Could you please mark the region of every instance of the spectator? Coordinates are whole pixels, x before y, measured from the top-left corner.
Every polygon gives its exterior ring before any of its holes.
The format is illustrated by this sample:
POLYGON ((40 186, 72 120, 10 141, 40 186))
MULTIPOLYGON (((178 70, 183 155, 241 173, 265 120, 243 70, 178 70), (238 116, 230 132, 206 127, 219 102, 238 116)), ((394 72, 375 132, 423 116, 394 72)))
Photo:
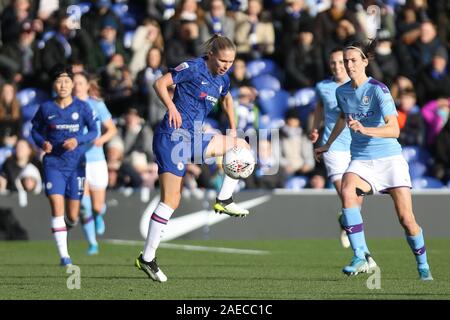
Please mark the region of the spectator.
POLYGON ((200 41, 203 43, 207 41, 211 37, 215 34, 219 34, 227 37, 232 41, 234 41, 235 29, 235 22, 232 17, 227 16, 226 12, 226 8, 223 0, 210 0, 209 11, 207 11, 205 15, 205 19, 204 23, 200 26, 200 41))
POLYGON ((327 175, 325 167, 322 165, 318 164, 313 171, 310 172, 308 182, 306 186, 306 188, 317 189, 324 189, 326 188, 327 180, 327 175))
POLYGON ((416 84, 419 104, 423 104, 431 100, 436 99, 438 94, 450 97, 450 74, 448 68, 448 53, 446 47, 439 47, 433 55, 431 64, 423 69, 418 75, 416 84))
POLYGON ((166 61, 168 67, 175 67, 183 62, 201 55, 201 44, 199 36, 199 29, 198 25, 194 22, 189 20, 181 20, 175 38, 170 40, 167 44, 165 54, 166 52, 166 61))
POLYGON ((283 168, 281 168, 278 150, 274 149, 270 140, 263 139, 258 142, 258 157, 254 172, 250 177, 245 180, 246 188, 258 188, 267 189, 282 188, 285 183, 286 176, 283 168))
POLYGON ((397 119, 399 123, 400 133, 398 140, 402 146, 412 145, 421 146, 425 145, 426 128, 425 123, 420 112, 420 108, 416 103, 416 95, 413 89, 406 89, 401 92, 397 109, 398 113, 397 119))
POLYGON ((262 0, 249 0, 246 13, 237 12, 235 16, 236 21, 235 42, 237 49, 237 54, 241 55, 245 55, 246 59, 255 59, 260 58, 263 56, 269 56, 274 53, 275 37, 275 30, 269 13, 263 11, 263 5, 262 0))
POLYGON ((0 19, 0 23, 2 40, 3 46, 18 39, 20 32, 22 23, 28 20, 32 20, 35 27, 40 33, 43 29, 42 21, 35 19, 35 13, 33 12, 31 4, 29 0, 12 0, 8 6, 1 12, 0 19))
POLYGON ((252 135, 257 136, 257 131, 261 125, 259 123, 260 111, 258 107, 255 102, 256 98, 256 90, 252 87, 240 87, 235 109, 236 125, 236 129, 241 130, 247 135, 252 135))
POLYGON ((111 8, 111 0, 94 0, 92 5, 90 9, 87 13, 82 15, 81 20, 81 28, 84 30, 88 30, 91 42, 96 44, 96 40, 100 37, 101 30, 105 20, 114 20, 117 27, 117 37, 122 39, 124 34, 124 28, 121 22, 119 17, 115 14, 111 8))
POLYGON ((0 184, 6 187, 10 191, 17 191, 16 180, 27 166, 28 164, 32 164, 41 171, 42 166, 39 160, 35 158, 35 154, 30 143, 27 141, 22 139, 17 142, 15 147, 15 151, 12 156, 7 159, 4 164, 0 172, 0 180, 3 180, 0 184))
MULTIPOLYGON (((420 36, 413 44, 409 46, 409 51, 412 57, 414 65, 416 71, 424 68, 432 62, 433 55, 436 51, 441 45, 439 38, 437 36, 436 28, 432 21, 427 21, 421 22, 420 29, 420 36)), ((417 76, 417 73, 414 75, 417 76)))
POLYGON ((286 124, 282 127, 281 134, 281 151, 283 159, 283 167, 288 175, 306 175, 314 169, 315 163, 313 152, 313 145, 307 136, 303 131, 299 117, 296 109, 291 109, 287 112, 285 120, 286 124))
POLYGON ((161 51, 164 49, 164 42, 160 27, 157 21, 149 19, 145 19, 142 25, 137 28, 134 34, 131 47, 133 54, 129 66, 131 74, 133 79, 135 79, 138 73, 145 68, 148 63, 148 53, 151 48, 155 48, 161 51))
POLYGON ((39 194, 42 190, 42 180, 41 175, 37 167, 31 163, 28 163, 25 167, 15 180, 15 186, 18 191, 23 191, 30 192, 35 194, 39 194))
POLYGON ((54 66, 58 64, 67 65, 74 60, 81 61, 86 65, 92 45, 87 34, 87 32, 83 29, 76 30, 71 28, 73 27, 69 16, 64 12, 58 12, 57 18, 57 30, 54 32, 48 32, 47 34, 49 38, 45 38, 41 41, 40 46, 43 47, 39 52, 41 64, 41 81, 48 82, 49 80, 49 74, 54 66))
POLYGON ((114 116, 119 116, 123 114, 124 108, 132 103, 133 83, 132 79, 124 58, 121 54, 116 53, 111 58, 101 75, 101 84, 104 89, 105 99, 105 103, 108 105, 111 112, 114 116))
MULTIPOLYGON (((167 22, 163 24, 163 34, 165 42, 167 43, 175 37, 180 26, 184 22, 188 21, 197 26, 197 29, 203 25, 204 16, 204 12, 196 0, 180 0, 176 9, 174 14, 167 22)), ((196 34, 199 34, 198 30, 196 34)))
POLYGON ((162 52, 158 47, 153 47, 148 50, 146 60, 146 67, 137 74, 136 82, 137 92, 137 96, 140 108, 145 119, 148 119, 149 125, 153 128, 164 116, 167 110, 157 95, 153 87, 154 82, 166 72, 166 69, 163 65, 162 56, 162 52))
POLYGON ((35 77, 36 68, 40 63, 37 52, 38 51, 36 39, 36 31, 31 21, 26 19, 21 25, 19 37, 10 42, 0 49, 0 55, 9 59, 10 63, 5 64, 2 72, 6 78, 18 84, 22 87, 35 86, 35 77))
POLYGON ((444 95, 442 95, 437 99, 429 102, 423 106, 421 111, 424 119, 427 125, 427 147, 432 148, 434 144, 436 138, 439 133, 447 121, 449 117, 450 103, 450 98, 444 95))
MULTIPOLYGON (((355 13, 347 9, 347 0, 331 0, 331 6, 329 9, 319 13, 315 19, 315 25, 314 29, 315 31, 316 41, 320 44, 324 44, 330 41, 330 39, 333 34, 338 27, 340 21, 347 20, 355 29, 355 33, 361 34, 361 29, 356 18, 355 13)), ((328 60, 327 52, 324 53, 328 60)))
POLYGON ((100 35, 98 39, 96 39, 96 44, 90 55, 89 67, 95 72, 101 71, 102 69, 113 56, 117 54, 121 55, 124 59, 127 64, 128 62, 128 54, 125 50, 123 43, 120 37, 118 37, 118 25, 114 18, 110 17, 107 17, 102 20, 100 35))
POLYGON ((445 125, 437 136, 434 150, 435 162, 433 169, 433 173, 435 177, 441 180, 445 183, 448 183, 450 180, 450 119, 448 119, 445 125))
POLYGON ((277 49, 276 47, 277 57, 282 61, 286 54, 285 53, 289 51, 293 44, 297 42, 297 36, 300 31, 300 29, 304 24, 309 25, 315 23, 309 12, 305 0, 285 0, 283 4, 275 8, 274 19, 277 23, 276 33, 276 37, 277 49))
POLYGON ((312 87, 318 81, 323 78, 324 74, 321 49, 319 45, 315 42, 314 37, 313 24, 309 25, 303 25, 300 29, 298 36, 297 44, 292 47, 288 52, 286 58, 286 73, 285 86, 287 89, 296 90, 307 87, 312 87))
POLYGON ((123 144, 123 159, 124 163, 130 165, 134 171, 140 175, 143 184, 152 188, 158 177, 156 164, 154 162, 154 156, 152 147, 153 133, 150 127, 146 125, 136 108, 130 107, 122 119, 121 118, 118 124, 118 133, 117 137, 120 138, 123 144))
POLYGON ((376 53, 374 61, 371 62, 370 72, 374 78, 378 79, 384 83, 389 87, 392 85, 395 80, 395 78, 399 72, 399 66, 396 53, 394 51, 393 43, 393 39, 390 33, 387 29, 383 29, 378 31, 377 39, 378 39, 377 45, 375 51, 376 53))
POLYGON ((4 85, 0 87, 0 146, 7 146, 11 147, 15 145, 20 135, 21 129, 21 115, 20 106, 19 102, 16 97, 16 87, 9 83, 5 83, 4 85))
POLYGON ((135 189, 142 187, 142 179, 139 173, 129 164, 123 161, 124 155, 124 146, 122 140, 116 136, 107 144, 106 149, 106 153, 108 169, 108 189, 114 189, 127 188, 129 187, 135 189))
POLYGON ((391 94, 394 100, 398 106, 399 102, 400 93, 405 90, 411 90, 415 92, 414 85, 411 79, 406 76, 402 74, 398 74, 394 82, 391 87, 391 94))
POLYGON ((230 87, 233 88, 238 88, 242 86, 251 86, 251 80, 247 77, 246 70, 246 61, 239 57, 235 59, 231 72, 230 77, 230 87))

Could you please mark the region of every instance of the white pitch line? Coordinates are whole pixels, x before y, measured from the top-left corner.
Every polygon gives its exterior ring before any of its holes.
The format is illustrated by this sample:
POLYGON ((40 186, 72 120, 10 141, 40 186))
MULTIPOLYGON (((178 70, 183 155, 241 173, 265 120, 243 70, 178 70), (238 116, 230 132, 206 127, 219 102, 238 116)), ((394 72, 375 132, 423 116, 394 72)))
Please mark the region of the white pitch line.
MULTIPOLYGON (((165 243, 161 243, 160 246, 161 248, 172 249, 184 250, 191 251, 219 252, 220 253, 243 254, 256 255, 261 255, 268 254, 269 251, 258 250, 229 248, 217 247, 197 246, 193 245, 185 245, 165 243)), ((120 245, 143 245, 144 241, 123 240, 119 239, 104 239, 103 242, 120 245)))

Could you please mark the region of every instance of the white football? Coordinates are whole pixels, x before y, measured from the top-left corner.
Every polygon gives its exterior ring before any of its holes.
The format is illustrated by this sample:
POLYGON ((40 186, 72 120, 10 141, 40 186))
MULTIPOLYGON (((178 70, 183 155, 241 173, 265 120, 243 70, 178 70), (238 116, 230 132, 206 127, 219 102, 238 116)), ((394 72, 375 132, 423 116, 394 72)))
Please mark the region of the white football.
POLYGON ((223 168, 225 173, 232 178, 237 179, 244 179, 250 176, 254 170, 255 164, 255 159, 251 151, 246 148, 242 148, 234 147, 225 153, 223 157, 223 168))

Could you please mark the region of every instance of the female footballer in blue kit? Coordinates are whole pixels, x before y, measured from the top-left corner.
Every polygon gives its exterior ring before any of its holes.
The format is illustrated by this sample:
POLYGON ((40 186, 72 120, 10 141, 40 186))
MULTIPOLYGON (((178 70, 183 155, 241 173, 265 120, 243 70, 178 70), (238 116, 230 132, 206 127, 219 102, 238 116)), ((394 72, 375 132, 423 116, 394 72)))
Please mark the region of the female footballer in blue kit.
POLYGON ((369 62, 373 58, 376 41, 372 41, 366 45, 356 42, 344 48, 344 65, 351 80, 336 89, 336 99, 341 112, 338 120, 325 145, 315 150, 317 160, 324 153, 328 151, 335 140, 347 124, 350 129, 352 139, 350 149, 352 159, 343 177, 342 183, 343 215, 342 222, 349 238, 354 255, 350 264, 343 269, 344 274, 351 275, 369 271, 370 267, 366 257, 367 247, 364 234, 363 222, 358 201, 358 197, 365 194, 378 193, 388 193, 393 198, 397 215, 400 223, 405 230, 407 241, 415 256, 420 280, 433 280, 428 263, 422 229, 417 223, 412 210, 411 185, 408 165, 401 153, 401 147, 397 140, 399 133, 396 108, 388 88, 380 82, 366 75, 365 70, 369 62))
MULTIPOLYGON (((184 62, 156 81, 154 87, 158 95, 168 110, 164 118, 155 131, 153 146, 159 170, 159 179, 161 190, 161 201, 155 210, 151 218, 144 250, 136 260, 136 267, 145 272, 151 279, 161 282, 166 282, 167 278, 157 265, 155 255, 163 230, 180 201, 182 182, 185 171, 185 164, 195 158, 201 160, 222 155, 235 146, 245 148, 250 148, 244 139, 237 138, 232 96, 229 92, 230 82, 227 72, 231 67, 234 61, 236 52, 235 45, 227 38, 219 35, 215 35, 204 44, 206 56, 184 62), (212 136, 201 134, 201 127, 208 113, 219 100, 230 122, 231 136, 219 135, 212 136), (173 101, 169 96, 168 86, 176 85, 173 101), (179 152, 183 145, 189 147, 179 152), (180 143, 180 137, 185 141, 180 143)), ((237 185, 238 180, 225 176, 222 187, 217 197, 214 209, 219 212, 234 216, 245 216, 250 212, 238 206, 232 199, 232 194, 237 185)))
POLYGON ((45 191, 50 203, 52 214, 51 224, 60 257, 60 265, 69 267, 72 263, 67 246, 67 229, 75 225, 78 220, 80 205, 80 200, 83 195, 83 189, 85 173, 85 152, 88 145, 97 137, 97 129, 93 113, 90 107, 84 102, 72 97, 73 81, 73 75, 71 68, 57 65, 52 71, 53 88, 56 94, 56 98, 41 105, 32 121, 32 136, 35 142, 45 153, 43 160, 45 191), (86 126, 88 131, 85 135, 83 131, 86 126), (67 216, 65 220, 65 209, 67 216))

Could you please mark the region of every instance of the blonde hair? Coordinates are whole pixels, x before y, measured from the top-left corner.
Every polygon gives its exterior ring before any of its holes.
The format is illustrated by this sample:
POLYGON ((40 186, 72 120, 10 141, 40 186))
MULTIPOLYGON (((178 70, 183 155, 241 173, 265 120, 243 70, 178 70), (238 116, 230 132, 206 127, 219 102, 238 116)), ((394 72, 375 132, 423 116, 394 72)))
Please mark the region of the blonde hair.
POLYGON ((214 53, 212 54, 217 54, 219 51, 224 50, 231 50, 236 51, 236 47, 234 43, 228 38, 224 36, 222 36, 218 34, 215 34, 203 44, 204 51, 206 54, 210 52, 214 53))

